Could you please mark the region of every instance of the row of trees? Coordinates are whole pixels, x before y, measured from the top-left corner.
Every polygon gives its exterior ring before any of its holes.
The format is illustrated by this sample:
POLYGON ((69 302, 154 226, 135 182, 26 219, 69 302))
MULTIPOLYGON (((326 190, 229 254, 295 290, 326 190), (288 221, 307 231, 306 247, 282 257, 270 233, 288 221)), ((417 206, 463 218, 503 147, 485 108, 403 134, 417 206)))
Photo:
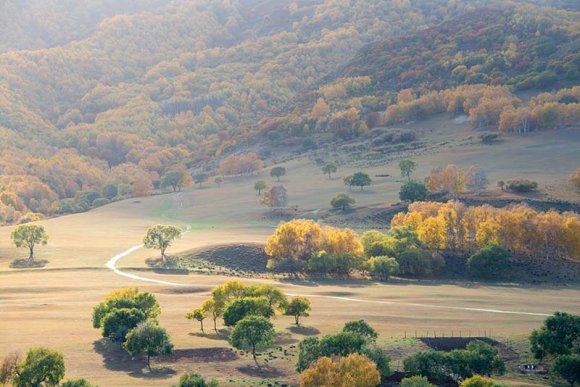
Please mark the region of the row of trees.
POLYGON ((432 202, 418 202, 410 204, 408 213, 399 213, 392 220, 391 227, 407 226, 416 231, 419 239, 429 248, 434 249, 470 252, 490 244, 497 244, 514 253, 534 257, 578 259, 580 250, 580 219, 576 213, 569 212, 561 213, 552 210, 546 212, 536 211, 524 205, 517 205, 504 208, 495 208, 488 205, 478 206, 468 206, 456 201, 450 201, 446 203, 432 202))
POLYGON ((279 312, 289 316, 293 316, 296 325, 300 325, 300 318, 308 316, 311 309, 310 301, 304 297, 295 297, 290 299, 279 289, 272 285, 246 285, 237 281, 230 281, 211 290, 212 298, 205 301, 197 308, 186 314, 187 319, 199 321, 202 333, 204 330, 203 320, 210 318, 213 322, 214 329, 217 333, 217 318, 222 318, 225 326, 233 327, 230 335, 230 339, 233 346, 240 349, 250 349, 255 363, 259 366, 257 359, 257 348, 271 344, 274 337, 274 328, 269 319, 279 312))

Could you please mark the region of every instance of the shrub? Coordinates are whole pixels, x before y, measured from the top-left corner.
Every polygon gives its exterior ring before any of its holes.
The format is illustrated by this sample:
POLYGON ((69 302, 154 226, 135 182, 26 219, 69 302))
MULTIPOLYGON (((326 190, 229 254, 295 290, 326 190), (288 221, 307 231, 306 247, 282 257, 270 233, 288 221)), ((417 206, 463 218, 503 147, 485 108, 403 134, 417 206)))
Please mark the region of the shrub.
POLYGON ((385 256, 379 256, 377 257, 372 257, 369 261, 369 271, 377 278, 384 281, 388 279, 391 275, 395 275, 399 273, 400 269, 399 264, 396 259, 391 257, 385 256))
POLYGON ((430 275, 439 271, 445 264, 443 257, 439 254, 425 251, 415 248, 410 248, 397 255, 397 260, 399 264, 401 274, 420 275, 430 275))
POLYGON ((207 381, 202 378, 204 377, 192 372, 188 372, 190 373, 183 374, 180 378, 178 383, 176 387, 218 387, 218 384, 216 380, 207 381))
POLYGON ((500 383, 493 379, 485 377, 479 375, 475 375, 466 379, 461 383, 460 387, 507 387, 507 385, 500 383))
POLYGON ((492 244, 484 247, 474 254, 470 256, 467 263, 467 267, 470 273, 479 277, 492 277, 500 274, 506 271, 509 266, 509 252, 501 246, 492 244))
POLYGON ((434 385, 430 383, 426 377, 422 376, 414 376, 412 377, 405 378, 400 382, 400 387, 434 387, 434 385))
POLYGON ((527 193, 535 191, 538 187, 538 183, 535 181, 523 178, 516 178, 506 181, 506 189, 515 193, 527 193))

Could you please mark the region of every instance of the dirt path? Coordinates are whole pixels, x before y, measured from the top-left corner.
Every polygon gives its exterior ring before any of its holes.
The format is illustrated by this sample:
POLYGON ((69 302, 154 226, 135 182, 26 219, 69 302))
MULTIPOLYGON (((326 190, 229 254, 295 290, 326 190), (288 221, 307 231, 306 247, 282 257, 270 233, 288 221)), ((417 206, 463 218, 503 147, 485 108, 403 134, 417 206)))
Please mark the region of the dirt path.
MULTIPOLYGON (((527 316, 538 316, 547 317, 551 315, 546 313, 523 312, 506 310, 448 306, 428 304, 410 303, 382 300, 370 300, 355 298, 309 294, 287 293, 288 296, 300 296, 314 298, 320 298, 362 303, 382 304, 389 305, 400 305, 421 308, 454 310, 500 314, 507 314, 527 316)), ((190 284, 166 281, 149 278, 125 272, 116 267, 117 263, 125 257, 142 248, 144 245, 136 245, 121 253, 114 256, 106 263, 106 267, 113 271, 117 275, 135 280, 169 286, 181 287, 192 286, 190 284)), ((297 285, 287 284, 290 286, 299 286, 297 285)), ((216 283, 214 286, 220 285, 216 283)))

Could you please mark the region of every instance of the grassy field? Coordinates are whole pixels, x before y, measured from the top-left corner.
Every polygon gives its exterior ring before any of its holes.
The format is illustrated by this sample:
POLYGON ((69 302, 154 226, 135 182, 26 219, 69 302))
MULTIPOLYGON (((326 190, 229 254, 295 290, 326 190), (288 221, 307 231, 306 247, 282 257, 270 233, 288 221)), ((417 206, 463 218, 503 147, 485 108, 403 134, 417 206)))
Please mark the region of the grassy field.
MULTIPOLYGON (((291 328, 292 317, 276 317, 275 324, 279 334, 275 345, 263 353, 262 360, 269 359, 263 374, 255 373, 249 356, 231 350, 224 334, 199 335, 198 326, 184 318, 185 313, 205 300, 211 287, 227 281, 228 277, 212 275, 162 275, 146 269, 145 259, 157 256, 155 251, 138 250, 121 261, 118 266, 129 273, 186 285, 181 287, 146 283, 118 276, 106 268, 105 264, 112 256, 140 243, 147 227, 156 223, 171 223, 192 229, 169 250, 172 254, 206 246, 246 242, 263 243, 278 223, 259 204, 252 187, 255 180, 262 179, 273 185, 267 170, 252 177, 226 179, 221 188, 208 183, 203 189, 192 189, 185 192, 123 201, 85 213, 42 221, 50 237, 49 246, 38 248, 38 258, 50 261, 44 269, 16 270, 8 267, 11 260, 25 256, 25 251, 12 248, 9 238, 11 227, 0 228, 0 358, 13 351, 25 352, 30 346, 45 345, 64 352, 68 377, 84 377, 101 386, 156 386, 174 383, 181 372, 192 369, 210 377, 216 377, 226 385, 295 382, 298 376, 293 372, 295 345, 307 335, 337 332, 347 320, 364 318, 381 332, 381 341, 385 346, 406 336, 441 334, 449 335, 490 333, 499 339, 523 338, 545 318, 540 315, 510 314, 476 310, 481 309, 548 314, 558 310, 580 314, 578 286, 499 286, 466 282, 408 281, 398 280, 383 284, 366 281, 280 281, 249 278, 247 282, 274 282, 288 292, 312 297, 313 311, 302 329, 291 328), (168 329, 177 348, 173 359, 155 362, 155 373, 149 374, 140 359, 133 360, 117 347, 108 345, 91 326, 91 309, 111 290, 133 285, 154 292, 162 307, 161 324, 168 329)), ((567 175, 577 167, 573 152, 580 140, 580 132, 568 131, 537 134, 523 138, 509 138, 501 144, 490 146, 466 143, 468 137, 477 135, 460 127, 437 131, 437 143, 450 142, 419 153, 414 157, 420 164, 415 176, 424 176, 433 166, 453 162, 463 167, 474 163, 485 169, 491 181, 518 176, 531 177, 571 198, 579 198, 565 183, 567 175), (553 168, 553 155, 558 153, 558 169, 553 168)), ((333 180, 326 179, 309 156, 285 163, 288 173, 281 182, 287 187, 291 205, 299 205, 299 215, 327 210, 331 196, 346 190, 339 178, 362 168, 354 166, 341 168, 333 180)), ((400 185, 397 178, 378 178, 370 189, 352 193, 359 205, 394 202, 400 185)), ((372 175, 382 173, 399 174, 395 159, 365 169, 372 175)), ((533 384, 540 381, 509 377, 515 385, 533 384)), ((402 359, 405 351, 392 351, 393 365, 402 359)), ((347 157, 338 154, 324 159, 347 157)), ((360 163, 350 159, 352 165, 360 163)))

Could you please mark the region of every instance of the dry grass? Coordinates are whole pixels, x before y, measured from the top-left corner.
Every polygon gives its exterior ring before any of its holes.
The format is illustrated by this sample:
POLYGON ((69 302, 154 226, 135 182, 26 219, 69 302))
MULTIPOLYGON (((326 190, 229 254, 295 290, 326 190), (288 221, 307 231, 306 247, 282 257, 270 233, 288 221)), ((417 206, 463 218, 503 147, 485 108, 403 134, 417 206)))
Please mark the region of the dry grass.
MULTIPOLYGON (((304 321, 309 329, 291 330, 291 317, 276 317, 275 323, 280 335, 269 356, 268 371, 261 375, 251 368, 251 357, 233 352, 223 336, 197 334, 198 327, 183 316, 207 297, 207 291, 213 286, 227 281, 228 277, 195 275, 162 275, 149 271, 139 273, 144 276, 191 284, 191 289, 182 291, 159 285, 151 285, 119 277, 103 267, 111 256, 139 243, 147 227, 159 222, 190 226, 192 230, 170 249, 173 253, 216 244, 247 242, 263 243, 278 222, 266 216, 252 188, 255 180, 264 179, 273 184, 266 170, 254 177, 227 179, 219 190, 215 185, 209 188, 116 203, 84 214, 67 216, 42 222, 50 236, 49 245, 38 249, 38 258, 50 261, 44 269, 10 269, 9 262, 26 254, 11 247, 9 240, 10 228, 0 228, 0 358, 12 351, 24 352, 31 346, 46 345, 63 352, 66 358, 67 377, 84 377, 101 386, 156 386, 174 383, 181 372, 191 369, 219 379, 227 385, 257 384, 262 380, 295 382, 293 347, 306 335, 339 331, 346 320, 364 318, 380 331, 383 340, 433 332, 452 334, 491 330, 493 336, 506 337, 525 334, 542 323, 544 317, 469 311, 452 308, 465 307, 547 313, 558 310, 579 313, 580 288, 572 287, 516 287, 486 286, 470 283, 454 283, 400 281, 387 284, 351 281, 289 282, 276 283, 290 293, 312 295, 313 315, 304 321), (128 286, 137 286, 155 293, 162 307, 161 324, 169 330, 178 352, 171 361, 158 361, 155 374, 146 373, 143 361, 131 359, 115 348, 109 348, 100 340, 98 331, 91 328, 91 308, 111 290, 128 286), (389 304, 331 299, 326 296, 393 302, 389 304)), ((512 139, 495 146, 467 145, 454 147, 443 153, 419 155, 417 176, 423 176, 433 165, 454 162, 462 166, 477 164, 489 171, 490 180, 518 175, 534 178, 543 183, 556 184, 575 168, 576 160, 571 160, 570 139, 577 139, 578 134, 563 132, 557 134, 561 140, 547 140, 549 134, 555 138, 557 133, 535 135, 522 139, 512 139), (557 150, 563 159, 555 173, 548 160, 557 150)), ((302 211, 328 209, 330 197, 345 190, 339 177, 359 168, 342 168, 334 180, 327 180, 313 163, 304 158, 286 164, 288 172, 282 183, 287 187, 292 205, 298 205, 302 211)), ((367 192, 352 194, 362 206, 396 199, 399 183, 393 178, 382 178, 367 192)), ((146 268, 145 259, 156 256, 154 251, 139 250, 122 261, 119 266, 127 268, 146 268)), ((370 175, 385 172, 397 175, 396 162, 369 169, 370 175)), ((465 136, 463 131, 446 132, 442 129, 441 136, 465 136)), ((254 279, 247 282, 275 282, 271 280, 254 279)))

